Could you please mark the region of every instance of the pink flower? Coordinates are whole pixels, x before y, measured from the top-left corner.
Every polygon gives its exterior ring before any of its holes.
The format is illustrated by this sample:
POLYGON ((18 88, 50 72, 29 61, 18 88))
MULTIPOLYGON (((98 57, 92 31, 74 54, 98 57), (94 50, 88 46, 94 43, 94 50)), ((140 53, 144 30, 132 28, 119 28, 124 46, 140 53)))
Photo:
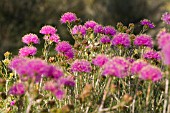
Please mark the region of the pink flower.
POLYGON ((16 102, 17 101, 11 101, 10 104, 10 106, 14 106, 16 102))
POLYGON ((117 34, 113 37, 113 38, 111 42, 113 46, 119 46, 120 45, 125 47, 129 47, 131 42, 130 41, 129 35, 125 33, 119 33, 117 34))
POLYGON ((152 50, 145 52, 143 55, 145 59, 151 59, 160 60, 161 58, 160 54, 159 53, 159 52, 152 50))
POLYGON ((161 35, 160 36, 158 39, 158 42, 159 48, 163 48, 166 44, 170 42, 170 33, 164 33, 161 35))
POLYGON ((96 25, 94 28, 94 33, 104 33, 104 29, 102 25, 96 25))
POLYGON ((146 62, 142 60, 137 60, 133 62, 131 66, 130 70, 132 74, 139 74, 139 73, 143 67, 147 66, 148 65, 147 62, 146 62))
POLYGON ((86 33, 86 27, 85 27, 81 25, 77 25, 79 26, 75 25, 72 29, 72 33, 73 35, 77 35, 80 34, 84 36, 86 33))
POLYGON ((100 54, 102 55, 97 55, 95 59, 92 60, 92 63, 97 66, 102 67, 107 61, 108 63, 109 58, 108 60, 107 56, 100 54))
POLYGON ((104 44, 110 43, 111 40, 109 36, 103 35, 105 36, 103 36, 100 38, 100 42, 104 44))
POLYGON ((61 84, 64 84, 66 86, 73 86, 71 87, 75 86, 75 84, 74 80, 72 76, 68 76, 68 77, 60 79, 61 84))
POLYGON ((153 45, 152 38, 152 37, 148 35, 143 34, 138 36, 137 36, 134 41, 134 45, 139 46, 143 46, 152 47, 153 46, 152 43, 153 45))
POLYGON ((106 26, 105 28, 104 26, 104 31, 105 35, 109 35, 114 36, 116 33, 116 31, 114 27, 110 26, 106 26))
POLYGON ((102 74, 106 76, 107 75, 111 76, 115 76, 119 78, 125 78, 123 77, 128 76, 129 64, 129 62, 124 59, 126 58, 120 57, 115 57, 113 58, 106 63, 105 64, 103 68, 103 73, 102 74))
POLYGON ((48 73, 45 75, 48 77, 55 78, 56 80, 62 77, 63 75, 64 77, 64 75, 63 71, 56 67, 52 65, 49 65, 48 68, 48 73))
POLYGON ((151 22, 151 21, 147 19, 142 19, 144 20, 141 20, 140 24, 146 26, 148 26, 150 28, 154 28, 156 26, 152 23, 151 22))
POLYGON ((61 17, 60 21, 62 24, 65 23, 69 22, 69 23, 74 22, 78 19, 77 18, 75 13, 67 12, 68 13, 64 13, 61 17))
POLYGON ((19 51, 19 56, 23 57, 30 56, 34 56, 36 54, 37 50, 37 48, 32 46, 33 47, 24 46, 26 47, 21 48, 19 51))
POLYGON ((141 69, 140 73, 139 78, 143 80, 153 80, 151 81, 155 82, 161 79, 162 78, 162 74, 159 68, 156 67, 151 65, 149 65, 145 66, 145 67, 141 69))
POLYGON ((14 85, 10 88, 9 93, 9 94, 16 95, 23 95, 25 92, 25 88, 23 84, 22 83, 18 83, 14 85))
POLYGON ((71 68, 72 71, 75 72, 90 72, 91 70, 91 66, 90 62, 87 61, 83 59, 81 60, 76 60, 72 63, 71 68))
POLYGON ((169 65, 170 65, 170 43, 166 43, 168 44, 164 45, 163 49, 161 51, 163 55, 163 60, 164 64, 169 65))
POLYGON ((163 14, 161 19, 167 24, 170 24, 170 13, 167 12, 163 14))
POLYGON ((34 34, 30 33, 31 34, 24 35, 22 38, 22 42, 29 45, 29 44, 34 43, 32 44, 36 44, 40 43, 38 36, 34 34))
POLYGON ((56 34, 54 34, 50 36, 49 39, 51 41, 57 43, 60 41, 60 37, 56 34))
POLYGON ((92 28, 90 29, 94 29, 94 27, 98 24, 96 22, 91 20, 92 21, 87 21, 84 25, 87 29, 92 28))
POLYGON ((43 26, 40 31, 41 34, 47 35, 51 35, 56 33, 57 31, 55 28, 49 25, 45 25, 47 26, 43 26))

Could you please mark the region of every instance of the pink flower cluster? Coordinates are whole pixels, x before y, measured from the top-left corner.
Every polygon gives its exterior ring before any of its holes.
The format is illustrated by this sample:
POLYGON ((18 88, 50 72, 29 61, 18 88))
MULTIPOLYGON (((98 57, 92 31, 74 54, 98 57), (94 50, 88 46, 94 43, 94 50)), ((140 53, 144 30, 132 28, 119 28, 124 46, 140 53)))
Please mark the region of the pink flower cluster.
POLYGON ((35 34, 29 33, 31 34, 24 35, 22 38, 22 42, 28 45, 31 44, 39 44, 40 42, 38 36, 35 34))
POLYGON ((105 64, 103 67, 103 73, 102 74, 106 76, 108 75, 111 76, 115 76, 119 78, 123 78, 127 76, 128 76, 129 64, 128 60, 127 62, 125 58, 121 57, 117 57, 119 56, 115 57, 114 57, 106 63, 105 64))
POLYGON ((68 21, 68 23, 75 22, 77 19, 77 17, 75 13, 67 12, 68 13, 64 13, 61 17, 60 21, 63 25, 63 23, 67 23, 68 21))
POLYGON ((40 31, 41 34, 47 35, 51 35, 56 33, 57 31, 55 28, 49 25, 45 25, 47 26, 43 26, 40 31))
POLYGON ((144 34, 137 36, 136 37, 134 41, 134 45, 139 46, 143 46, 152 47, 153 46, 152 37, 148 35, 144 34))
POLYGON ((156 26, 152 23, 151 22, 151 21, 147 19, 143 19, 142 21, 141 19, 141 23, 140 21, 141 25, 148 26, 150 28, 154 28, 156 26))
POLYGON ((10 87, 9 94, 16 95, 23 95, 25 92, 25 86, 21 83, 18 83, 14 84, 11 88, 10 87))
POLYGON ((167 12, 163 14, 161 19, 167 24, 170 24, 170 13, 167 12))
POLYGON ((103 26, 98 24, 98 26, 97 24, 94 28, 94 33, 98 34, 96 33, 102 33, 100 34, 104 33, 104 29, 103 26))
POLYGON ((111 40, 109 36, 105 35, 101 37, 100 40, 101 43, 106 44, 110 43, 111 40))
POLYGON ((131 43, 130 39, 128 34, 124 33, 119 33, 117 34, 113 37, 113 38, 111 42, 113 46, 119 46, 120 45, 125 47, 129 47, 131 43))
POLYGON ((81 59, 83 60, 76 60, 72 63, 71 68, 72 71, 75 72, 87 72, 87 73, 91 71, 91 66, 90 62, 86 61, 88 60, 81 59))
POLYGON ((88 30, 89 28, 93 30, 94 30, 94 29, 97 24, 96 22, 91 20, 92 21, 87 21, 84 25, 88 30))
POLYGON ((139 74, 139 73, 143 67, 147 66, 148 64, 148 63, 142 60, 137 60, 133 62, 131 66, 130 70, 132 74, 139 74))
POLYGON ((158 37, 159 35, 158 40, 158 42, 159 48, 163 49, 163 48, 170 40, 170 33, 162 32, 160 33, 159 33, 158 37))
POLYGON ((159 53, 159 52, 152 50, 145 52, 143 55, 144 58, 147 59, 151 59, 160 60, 161 58, 160 54, 159 53))
POLYGON ((114 36, 116 33, 116 31, 114 27, 110 26, 105 26, 104 29, 104 33, 105 35, 109 35, 114 36))
POLYGON ((74 51, 72 47, 68 42, 64 41, 60 42, 56 45, 56 46, 55 50, 60 54, 62 54, 68 58, 69 58, 69 59, 74 57, 74 51))
POLYGON ((101 67, 107 62, 110 60, 107 58, 108 57, 102 54, 100 54, 96 56, 97 57, 93 59, 92 62, 94 65, 101 67))
POLYGON ((24 47, 19 50, 19 56, 23 57, 30 56, 34 56, 37 52, 37 48, 32 46, 29 47, 27 46, 24 47))
POLYGON ((148 66, 143 67, 140 72, 139 77, 140 79, 145 80, 150 80, 154 82, 158 81, 162 78, 162 74, 159 68, 156 67, 151 65, 146 65, 148 66))
POLYGON ((77 25, 79 26, 75 25, 72 29, 72 31, 71 31, 73 35, 76 35, 81 34, 83 37, 86 33, 86 27, 85 27, 81 25, 77 25))

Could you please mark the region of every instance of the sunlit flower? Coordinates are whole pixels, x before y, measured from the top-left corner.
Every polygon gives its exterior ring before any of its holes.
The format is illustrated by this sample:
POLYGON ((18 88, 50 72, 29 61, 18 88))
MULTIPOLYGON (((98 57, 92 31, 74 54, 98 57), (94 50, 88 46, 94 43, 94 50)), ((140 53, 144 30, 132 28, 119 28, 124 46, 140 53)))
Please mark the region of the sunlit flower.
POLYGON ((150 28, 154 28, 155 26, 151 21, 147 19, 142 19, 144 20, 141 20, 140 24, 146 26, 148 26, 150 28))
POLYGON ((55 28, 49 25, 46 25, 42 27, 40 31, 41 34, 47 35, 51 35, 56 33, 57 31, 55 28))
POLYGON ((167 24, 170 24, 170 13, 167 12, 163 14, 161 19, 167 24))
POLYGON ((129 47, 131 42, 130 41, 129 35, 125 33, 119 33, 117 34, 116 34, 113 38, 111 42, 113 46, 115 46, 120 45, 125 47, 129 47))
POLYGON ((22 42, 29 45, 29 44, 34 43, 32 44, 36 44, 40 43, 38 36, 35 34, 29 33, 31 34, 24 35, 22 38, 22 42))
POLYGON ((65 23, 69 22, 69 23, 74 22, 78 19, 77 18, 75 13, 67 12, 68 13, 64 13, 61 17, 60 21, 62 24, 65 23))
POLYGON ((37 48, 32 46, 33 47, 24 46, 26 47, 21 48, 19 51, 19 56, 24 57, 28 56, 32 56, 36 54, 37 52, 37 48))
POLYGON ((100 54, 96 56, 97 57, 93 59, 92 62, 94 65, 101 67, 107 62, 108 62, 109 58, 108 60, 107 56, 101 54, 100 56, 100 54))
POLYGON ((153 46, 152 37, 148 35, 144 34, 137 36, 136 37, 134 41, 134 45, 139 46, 143 46, 152 47, 153 46))

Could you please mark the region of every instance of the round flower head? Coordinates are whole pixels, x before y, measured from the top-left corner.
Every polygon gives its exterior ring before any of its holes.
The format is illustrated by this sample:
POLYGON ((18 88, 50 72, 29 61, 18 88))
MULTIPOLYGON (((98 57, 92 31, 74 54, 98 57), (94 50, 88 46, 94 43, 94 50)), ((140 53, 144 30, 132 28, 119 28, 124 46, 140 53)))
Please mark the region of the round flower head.
POLYGON ((116 31, 114 27, 110 26, 106 26, 105 28, 104 26, 104 31, 105 35, 109 35, 114 36, 116 33, 116 31))
POLYGON ((89 28, 94 29, 94 27, 98 24, 96 22, 91 20, 92 21, 88 21, 83 25, 88 29, 89 28))
POLYGON ((102 67, 107 61, 108 63, 109 58, 108 60, 107 56, 103 55, 97 55, 95 59, 93 59, 92 63, 97 66, 102 67))
POLYGON ((84 36, 86 33, 86 27, 85 27, 81 25, 77 25, 79 26, 75 25, 72 29, 72 33, 73 35, 77 35, 80 34, 84 36))
POLYGON ((129 62, 124 59, 126 58, 120 57, 115 57, 113 58, 106 63, 105 64, 103 67, 103 73, 102 74, 106 76, 107 75, 111 76, 115 76, 119 78, 122 78, 128 75, 128 72, 129 62))
POLYGON ((158 42, 159 48, 164 48, 165 45, 170 42, 170 33, 165 33, 159 36, 161 37, 158 38, 158 42))
POLYGON ((60 37, 56 34, 54 34, 50 36, 49 39, 51 41, 57 43, 60 41, 60 37))
POLYGON ((21 68, 23 64, 24 65, 27 61, 28 59, 24 57, 14 57, 11 61, 9 65, 9 68, 16 71, 20 69, 20 66, 21 68))
POLYGON ((146 62, 142 60, 137 60, 133 62, 131 66, 130 70, 132 74, 139 74, 140 70, 144 67, 148 65, 147 62, 146 62))
POLYGON ((72 63, 71 68, 72 71, 75 72, 90 72, 91 71, 91 67, 90 62, 87 61, 83 59, 81 60, 76 60, 72 63))
POLYGON ((22 48, 19 50, 19 56, 24 57, 28 56, 32 56, 36 54, 37 50, 37 48, 35 47, 30 47, 26 46, 22 48))
POLYGON ((111 40, 109 36, 103 35, 105 36, 103 36, 100 38, 100 42, 104 44, 110 43, 111 40))
POLYGON ((22 37, 22 42, 29 45, 29 44, 33 43, 34 44, 38 44, 40 42, 38 36, 34 34, 30 33, 31 34, 28 34, 22 37))
POLYGON ((23 84, 22 83, 18 83, 14 85, 10 88, 9 93, 9 94, 16 95, 23 95, 25 92, 25 88, 23 84))
POLYGON ((11 101, 10 104, 10 106, 14 106, 16 102, 17 101, 11 101))
POLYGON ((169 65, 170 65, 170 43, 169 43, 165 45, 161 51, 163 55, 163 60, 164 64, 169 65))
POLYGON ((49 77, 57 79, 61 78, 64 74, 60 69, 52 65, 51 64, 48 68, 48 74, 47 72, 46 76, 49 77))
POLYGON ((104 29, 102 25, 96 25, 94 28, 94 33, 104 33, 104 29))
POLYGON ((120 46, 129 47, 130 45, 130 39, 128 34, 124 33, 119 33, 115 35, 111 42, 113 46, 122 45, 120 46))
POLYGON ((159 53, 159 52, 152 50, 148 51, 147 52, 143 54, 143 57, 146 59, 151 59, 160 60, 161 58, 160 54, 159 53))
POLYGON ((41 34, 47 35, 51 35, 56 33, 57 31, 55 28, 49 25, 45 25, 47 26, 43 26, 40 31, 41 34))
POLYGON ((165 23, 170 25, 170 13, 167 12, 163 14, 161 19, 165 22, 165 23))
POLYGON ((75 86, 75 84, 74 80, 72 76, 68 76, 67 78, 61 78, 60 82, 62 83, 60 84, 64 84, 66 86, 73 86, 71 87, 75 86))
POLYGON ((134 41, 134 45, 139 46, 143 46, 152 47, 152 42, 153 44, 152 39, 152 37, 148 35, 143 34, 138 36, 137 36, 134 41))
POLYGON ((68 59, 72 59, 74 56, 74 51, 75 50, 71 49, 64 53, 64 54, 68 59))
POLYGON ((60 21, 62 24, 65 23, 69 22, 69 23, 74 22, 78 19, 77 18, 75 13, 67 12, 68 13, 64 13, 61 17, 60 21))
POLYGON ((150 80, 154 82, 155 82, 161 79, 162 78, 162 74, 159 68, 156 67, 151 65, 147 65, 147 66, 141 69, 140 73, 139 78, 143 80, 150 80))
POLYGON ((151 21, 147 19, 142 19, 144 20, 141 20, 140 24, 146 26, 148 26, 150 28, 154 28, 156 26, 152 23, 151 22, 151 21))

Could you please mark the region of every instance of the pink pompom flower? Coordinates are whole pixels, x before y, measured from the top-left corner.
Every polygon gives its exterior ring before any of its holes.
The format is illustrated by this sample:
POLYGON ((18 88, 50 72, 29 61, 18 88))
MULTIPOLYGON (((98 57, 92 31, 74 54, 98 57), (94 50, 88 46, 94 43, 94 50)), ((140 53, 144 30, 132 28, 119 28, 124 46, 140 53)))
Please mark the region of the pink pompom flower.
POLYGON ((143 54, 143 56, 145 59, 149 59, 160 60, 161 58, 161 56, 159 52, 152 50, 148 51, 143 54))
POLYGON ((46 25, 42 27, 40 31, 41 34, 48 35, 52 35, 56 33, 57 31, 55 28, 49 25, 46 25))
POLYGON ((39 44, 40 42, 40 41, 37 35, 35 34, 29 33, 31 34, 24 35, 22 38, 22 42, 29 45, 29 44, 33 43, 31 44, 39 44))
POLYGON ((100 34, 104 33, 104 29, 102 25, 96 25, 94 28, 94 33, 97 33, 95 34, 100 33, 102 33, 100 34))
POLYGON ((159 68, 156 67, 151 65, 147 65, 147 66, 141 69, 139 76, 140 79, 145 80, 150 80, 154 82, 158 81, 162 78, 162 74, 159 68))
POLYGON ((110 60, 106 63, 105 64, 103 67, 103 73, 102 74, 106 76, 108 75, 111 76, 115 76, 119 78, 123 78, 127 76, 128 76, 129 64, 128 60, 127 62, 125 58, 121 57, 117 57, 119 56, 115 57, 110 60))
POLYGON ((62 24, 65 23, 69 22, 69 23, 74 22, 78 19, 77 18, 75 13, 67 12, 68 13, 64 13, 61 17, 60 21, 62 24))
POLYGON ((115 35, 111 41, 112 45, 115 46, 119 46, 120 45, 125 47, 129 47, 131 43, 130 40, 129 35, 125 33, 119 33, 115 35))
POLYGON ((86 33, 86 27, 85 27, 81 25, 77 25, 79 26, 75 25, 72 29, 72 31, 71 31, 73 35, 76 35, 81 34, 83 37, 86 33))
POLYGON ((146 26, 148 26, 150 28, 154 28, 155 26, 151 21, 147 19, 142 19, 144 20, 141 20, 140 24, 146 26))
POLYGON ((88 60, 83 59, 81 60, 76 60, 72 63, 71 68, 72 71, 75 72, 87 72, 87 73, 91 71, 91 66, 90 62, 86 61, 88 60))
POLYGON ((94 29, 97 24, 96 22, 91 20, 92 21, 87 21, 84 25, 87 29, 91 28, 91 29, 95 30, 94 29))
POLYGON ((105 26, 104 29, 104 33, 105 35, 109 35, 114 36, 116 33, 116 31, 114 27, 110 26, 105 26))
POLYGON ((153 45, 152 37, 148 35, 144 34, 136 36, 136 37, 134 41, 134 45, 139 46, 143 46, 152 47, 153 45))
POLYGON ((37 48, 32 46, 30 47, 26 46, 22 48, 19 50, 19 56, 23 57, 30 56, 34 56, 37 52, 37 48))
POLYGON ((158 41, 159 48, 162 48, 160 49, 164 48, 165 45, 170 42, 170 33, 163 33, 163 34, 159 36, 158 41))
POLYGON ((16 95, 23 95, 25 92, 25 88, 23 84, 21 83, 16 83, 18 84, 14 84, 11 88, 10 87, 9 94, 16 95))
POLYGON ((107 44, 110 43, 111 40, 109 36, 105 35, 100 38, 100 42, 103 44, 107 44))
POLYGON ((163 55, 163 60, 164 64, 169 65, 170 65, 170 43, 169 43, 165 45, 164 45, 163 49, 161 51, 163 55))
POLYGON ((162 15, 162 18, 161 18, 165 23, 170 25, 170 13, 166 12, 162 15))
POLYGON ((108 60, 107 56, 100 54, 96 56, 97 57, 93 59, 92 62, 94 65, 101 67, 107 62, 108 62, 109 58, 108 60))

